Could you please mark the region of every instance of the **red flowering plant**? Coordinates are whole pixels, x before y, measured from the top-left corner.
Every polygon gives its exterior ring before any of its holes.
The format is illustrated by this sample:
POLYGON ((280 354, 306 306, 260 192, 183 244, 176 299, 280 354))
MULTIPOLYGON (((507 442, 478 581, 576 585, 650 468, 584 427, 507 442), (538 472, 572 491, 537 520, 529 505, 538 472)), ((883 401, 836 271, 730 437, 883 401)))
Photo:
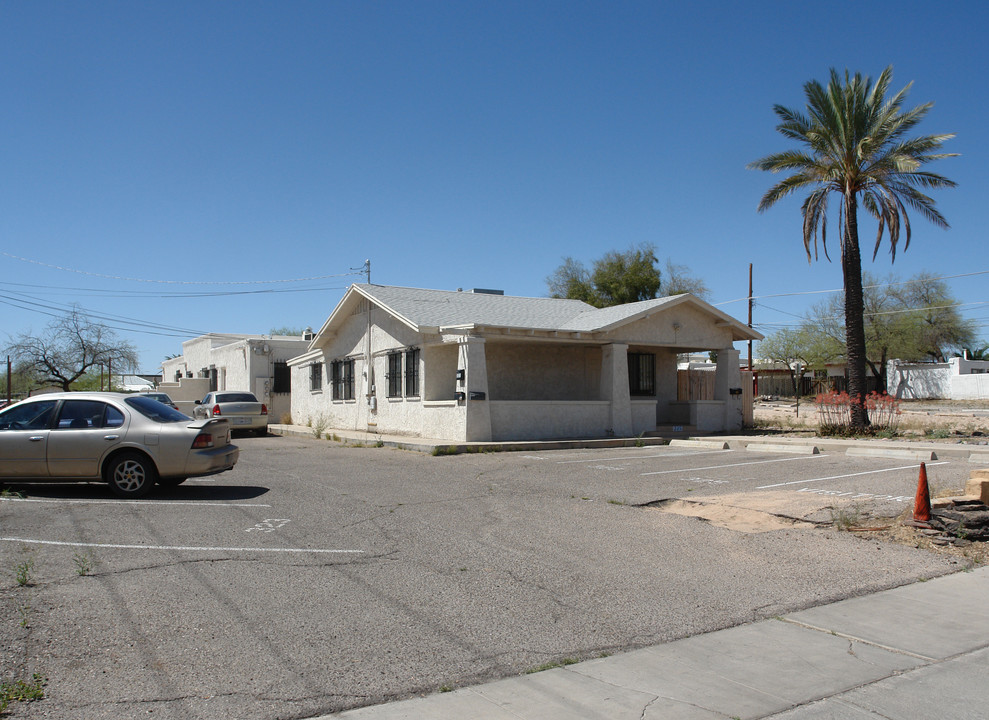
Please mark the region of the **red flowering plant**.
MULTIPOLYGON (((860 401, 845 392, 832 392, 818 394, 815 399, 819 418, 819 433, 825 436, 831 435, 846 436, 853 434, 851 418, 852 407, 860 401)), ((875 434, 892 435, 896 433, 901 412, 899 401, 894 397, 876 392, 871 392, 865 398, 863 403, 870 416, 870 433, 875 434)))
POLYGON ((825 393, 819 393, 815 399, 819 420, 819 431, 821 435, 849 435, 851 430, 851 407, 857 401, 845 392, 840 393, 833 391, 825 393))
POLYGON ((877 434, 895 434, 897 430, 901 413, 900 402, 897 398, 884 393, 872 392, 866 396, 864 403, 869 414, 872 431, 877 434))

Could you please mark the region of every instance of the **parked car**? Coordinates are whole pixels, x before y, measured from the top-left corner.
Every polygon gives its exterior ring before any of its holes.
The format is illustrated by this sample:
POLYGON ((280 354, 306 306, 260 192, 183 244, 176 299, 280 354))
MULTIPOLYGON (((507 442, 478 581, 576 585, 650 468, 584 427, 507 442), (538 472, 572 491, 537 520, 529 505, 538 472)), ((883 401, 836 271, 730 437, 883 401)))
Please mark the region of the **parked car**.
POLYGON ((249 430, 260 436, 267 435, 268 419, 268 411, 266 405, 258 400, 255 395, 249 392, 237 391, 215 391, 207 394, 202 401, 197 401, 194 410, 194 416, 200 418, 226 418, 230 421, 232 430, 249 430))
POLYGON ((177 407, 168 394, 159 392, 144 392, 139 394, 144 397, 149 397, 156 400, 177 410, 177 407))
POLYGON ((224 418, 193 419, 149 397, 105 392, 61 392, 35 396, 0 410, 0 480, 57 481, 105 481, 117 496, 137 499, 150 493, 156 483, 165 486, 177 486, 188 478, 219 473, 233 468, 239 457, 239 448, 230 443, 230 423, 224 418))

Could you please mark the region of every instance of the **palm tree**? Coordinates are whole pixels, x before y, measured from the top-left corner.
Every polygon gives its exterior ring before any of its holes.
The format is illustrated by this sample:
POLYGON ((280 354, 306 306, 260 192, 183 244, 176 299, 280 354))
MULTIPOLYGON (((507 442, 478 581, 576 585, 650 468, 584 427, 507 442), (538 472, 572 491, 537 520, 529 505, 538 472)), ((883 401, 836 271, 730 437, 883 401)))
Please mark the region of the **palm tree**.
POLYGON ((941 228, 949 225, 922 189, 952 187, 956 183, 924 169, 926 163, 953 155, 936 152, 954 135, 932 135, 909 139, 904 136, 926 115, 933 102, 903 112, 902 106, 910 85, 887 99, 893 69, 887 66, 874 85, 868 77, 846 71, 843 78, 832 68, 827 88, 814 80, 803 85, 807 101, 806 114, 776 104, 773 109, 780 121, 776 129, 786 137, 800 143, 805 147, 773 154, 749 164, 750 169, 792 173, 765 193, 758 207, 761 213, 789 194, 806 188, 810 190, 802 205, 803 239, 809 262, 817 257, 818 233, 827 259, 827 214, 829 198, 838 195, 846 332, 846 360, 849 376, 849 394, 860 402, 853 405, 852 426, 863 430, 870 423, 864 405, 866 360, 861 262, 858 234, 858 202, 879 222, 873 260, 884 236, 888 237, 893 261, 902 232, 906 251, 912 238, 907 205, 941 228))

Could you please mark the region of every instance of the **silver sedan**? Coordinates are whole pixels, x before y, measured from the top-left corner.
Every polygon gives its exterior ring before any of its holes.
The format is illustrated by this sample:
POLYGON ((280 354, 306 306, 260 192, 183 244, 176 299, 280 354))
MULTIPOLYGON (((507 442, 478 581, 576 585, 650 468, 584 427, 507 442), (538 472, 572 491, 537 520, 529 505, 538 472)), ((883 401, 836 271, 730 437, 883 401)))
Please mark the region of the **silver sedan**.
POLYGON ((215 474, 231 469, 239 458, 239 449, 230 443, 229 422, 223 418, 193 419, 151 398, 114 393, 70 392, 35 396, 0 410, 0 480, 71 481, 106 481, 117 496, 135 498, 146 496, 156 484, 174 487, 190 477, 215 474))
POLYGON ((207 394, 202 401, 196 401, 196 405, 193 411, 195 417, 212 418, 224 417, 230 420, 232 430, 249 430, 260 436, 267 435, 268 419, 268 411, 266 405, 258 400, 254 394, 246 391, 215 391, 207 394))

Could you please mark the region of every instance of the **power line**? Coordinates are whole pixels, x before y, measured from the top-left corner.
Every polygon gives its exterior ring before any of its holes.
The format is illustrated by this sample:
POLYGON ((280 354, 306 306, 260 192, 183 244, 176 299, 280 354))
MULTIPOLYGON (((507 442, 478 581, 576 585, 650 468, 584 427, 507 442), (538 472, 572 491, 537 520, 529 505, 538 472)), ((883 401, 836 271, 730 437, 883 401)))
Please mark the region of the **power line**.
MULTIPOLYGON (((804 296, 804 295, 827 294, 839 293, 844 292, 843 288, 839 289, 807 291, 788 293, 782 293, 753 296, 753 300, 768 298, 804 296)), ((989 274, 989 270, 928 278, 930 280, 944 280, 961 278, 989 274)), ((864 285, 863 290, 885 287, 891 287, 908 284, 915 281, 913 278, 908 280, 891 283, 883 283, 865 286, 864 285)), ((751 298, 747 296, 741 298, 715 303, 712 304, 716 306, 729 304, 742 301, 747 301, 751 298)))
POLYGON ((192 285, 255 285, 303 282, 360 275, 364 273, 363 268, 358 272, 352 271, 345 273, 291 279, 269 280, 235 281, 200 281, 147 279, 126 277, 93 272, 61 266, 11 254, 0 250, 0 255, 16 260, 57 270, 106 279, 135 282, 165 284, 192 285))

